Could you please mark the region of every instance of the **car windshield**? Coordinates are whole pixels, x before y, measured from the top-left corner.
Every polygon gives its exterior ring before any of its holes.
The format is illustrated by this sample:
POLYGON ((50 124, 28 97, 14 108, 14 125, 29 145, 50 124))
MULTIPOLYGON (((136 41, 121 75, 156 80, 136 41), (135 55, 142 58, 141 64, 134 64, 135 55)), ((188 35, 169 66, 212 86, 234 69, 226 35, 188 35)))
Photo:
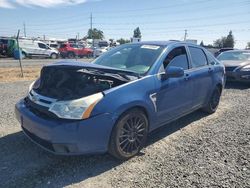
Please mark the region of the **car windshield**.
POLYGON ((218 60, 228 60, 241 61, 250 60, 250 50, 249 52, 243 51, 232 51, 230 52, 225 52, 221 53, 218 57, 218 60))
POLYGON ((108 52, 107 52, 95 60, 93 63, 105 66, 112 67, 135 72, 139 74, 144 74, 147 72, 157 59, 165 47, 157 45, 137 44, 126 44, 119 47, 113 49, 108 52))

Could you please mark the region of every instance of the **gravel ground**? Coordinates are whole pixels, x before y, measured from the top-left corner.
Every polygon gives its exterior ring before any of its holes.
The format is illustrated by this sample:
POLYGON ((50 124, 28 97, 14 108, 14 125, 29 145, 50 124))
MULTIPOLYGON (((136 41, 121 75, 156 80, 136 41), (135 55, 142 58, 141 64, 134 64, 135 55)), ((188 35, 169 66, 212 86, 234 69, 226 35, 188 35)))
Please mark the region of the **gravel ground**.
POLYGON ((77 187, 195 187, 250 187, 250 89, 246 85, 238 84, 230 84, 224 91, 221 103, 218 110, 215 114, 208 116, 204 113, 197 111, 161 128, 153 133, 149 138, 147 147, 142 150, 141 154, 125 162, 120 162, 108 155, 67 157, 63 157, 55 156, 44 151, 29 141, 22 133, 19 124, 15 119, 13 111, 14 105, 21 97, 25 95, 30 82, 17 82, 9 84, 0 84, 0 101, 1 101, 0 112, 0 187, 77 187))

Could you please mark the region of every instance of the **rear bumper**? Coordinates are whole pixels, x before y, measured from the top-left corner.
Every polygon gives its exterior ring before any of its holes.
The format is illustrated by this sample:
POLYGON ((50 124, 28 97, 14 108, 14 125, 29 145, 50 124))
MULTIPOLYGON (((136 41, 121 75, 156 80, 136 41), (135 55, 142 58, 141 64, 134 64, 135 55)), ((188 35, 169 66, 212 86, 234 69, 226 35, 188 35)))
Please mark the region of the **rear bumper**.
POLYGON ((16 117, 21 124, 23 131, 27 137, 47 151, 57 154, 66 155, 75 155, 95 153, 105 153, 108 149, 108 145, 110 136, 114 122, 110 114, 102 114, 85 120, 77 121, 73 121, 50 119, 46 119, 38 116, 31 112, 25 105, 23 99, 17 103, 15 107, 15 111, 16 117))
POLYGON ((226 80, 229 81, 235 81, 246 82, 250 82, 250 71, 227 71, 226 74, 226 80))

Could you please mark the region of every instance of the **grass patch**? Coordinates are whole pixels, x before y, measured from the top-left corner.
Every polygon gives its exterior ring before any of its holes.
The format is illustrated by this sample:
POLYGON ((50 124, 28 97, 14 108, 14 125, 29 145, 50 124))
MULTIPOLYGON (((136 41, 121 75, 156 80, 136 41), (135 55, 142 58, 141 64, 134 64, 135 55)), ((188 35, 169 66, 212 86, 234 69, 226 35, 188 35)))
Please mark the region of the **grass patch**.
POLYGON ((24 77, 21 77, 21 72, 20 67, 9 67, 7 68, 0 68, 0 82, 8 82, 23 81, 34 80, 38 78, 40 74, 41 67, 23 67, 23 71, 24 77))

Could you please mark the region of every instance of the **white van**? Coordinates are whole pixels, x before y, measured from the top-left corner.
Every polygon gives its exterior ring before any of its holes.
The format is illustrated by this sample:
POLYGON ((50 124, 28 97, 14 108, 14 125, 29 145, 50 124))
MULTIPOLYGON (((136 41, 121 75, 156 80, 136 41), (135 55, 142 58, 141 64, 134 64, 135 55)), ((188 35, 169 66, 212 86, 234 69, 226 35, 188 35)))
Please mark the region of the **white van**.
POLYGON ((59 53, 57 50, 50 47, 44 43, 40 41, 31 40, 23 39, 19 39, 19 46, 22 50, 22 54, 24 58, 27 57, 49 57, 53 59, 55 59, 59 57, 59 53))

